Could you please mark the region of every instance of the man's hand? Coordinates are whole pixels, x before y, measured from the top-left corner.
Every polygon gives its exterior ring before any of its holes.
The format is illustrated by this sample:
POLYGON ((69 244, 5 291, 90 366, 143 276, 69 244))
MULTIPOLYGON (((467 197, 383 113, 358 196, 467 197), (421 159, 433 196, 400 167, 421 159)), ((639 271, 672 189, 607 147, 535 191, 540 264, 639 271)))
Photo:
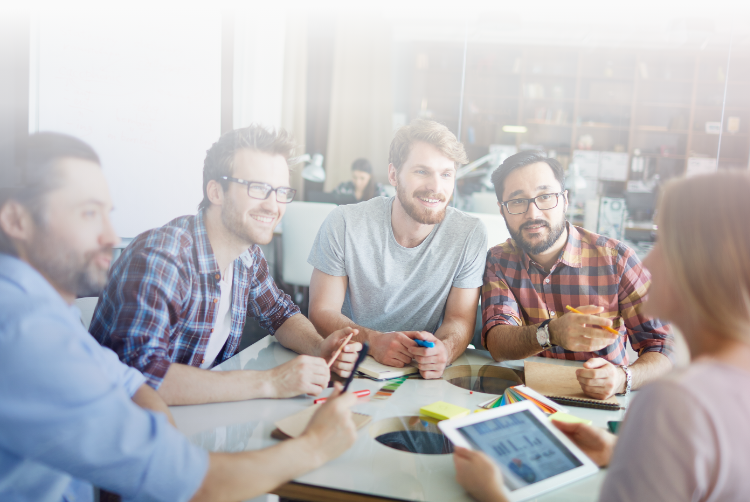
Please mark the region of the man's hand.
POLYGON ((502 488, 503 484, 502 473, 496 464, 484 453, 455 446, 453 458, 456 471, 456 480, 471 496, 481 502, 503 502, 507 501, 502 488))
POLYGON ((369 337, 370 353, 379 363, 400 368, 412 362, 412 356, 410 349, 418 346, 413 340, 403 332, 388 332, 369 337))
POLYGON ((553 420, 554 425, 560 430, 574 443, 595 463, 600 467, 606 467, 610 461, 617 439, 615 435, 596 427, 581 423, 569 423, 553 420))
POLYGON ((569 312, 549 323, 550 342, 567 350, 578 352, 595 352, 609 346, 617 340, 618 336, 598 327, 611 327, 612 320, 594 315, 603 312, 604 307, 588 306, 576 307, 583 314, 577 314, 569 312))
MULTIPOLYGON (((332 364, 331 369, 343 378, 347 378, 350 374, 356 361, 359 352, 362 348, 362 344, 358 342, 352 342, 350 341, 337 356, 336 361, 332 364)), ((344 339, 351 333, 356 336, 360 330, 349 328, 345 328, 336 331, 323 340, 320 346, 319 355, 328 363, 339 348, 344 339)))
POLYGON ((625 383, 626 379, 624 371, 619 367, 614 365, 602 358, 592 358, 584 363, 584 369, 580 369, 576 371, 576 375, 583 392, 587 395, 596 399, 606 399, 617 393, 625 391, 625 383))
POLYGON ((350 408, 357 402, 357 398, 351 391, 341 395, 342 386, 338 381, 334 385, 334 390, 327 400, 313 416, 301 437, 311 441, 316 454, 321 456, 321 465, 337 457, 350 448, 356 439, 357 433, 350 408))
POLYGON ((284 398, 305 394, 316 396, 320 394, 327 386, 330 379, 330 373, 326 361, 322 358, 304 355, 300 355, 294 359, 275 368, 270 371, 270 381, 273 390, 271 397, 284 398))
POLYGON ((403 333, 413 339, 419 339, 432 342, 436 345, 432 348, 422 347, 418 345, 409 348, 410 355, 417 361, 421 376, 425 379, 436 379, 441 377, 448 363, 449 359, 447 350, 443 342, 428 332, 409 331, 403 333))

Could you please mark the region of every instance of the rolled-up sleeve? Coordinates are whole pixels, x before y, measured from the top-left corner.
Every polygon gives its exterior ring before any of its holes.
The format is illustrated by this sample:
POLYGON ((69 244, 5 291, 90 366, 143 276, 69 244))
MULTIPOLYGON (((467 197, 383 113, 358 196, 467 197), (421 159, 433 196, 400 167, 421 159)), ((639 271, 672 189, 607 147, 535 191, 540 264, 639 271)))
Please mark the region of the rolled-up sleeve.
POLYGON ((620 315, 627 330, 633 349, 641 355, 647 352, 657 352, 664 355, 674 362, 675 352, 674 338, 669 325, 657 319, 646 316, 642 311, 650 285, 650 275, 632 250, 627 249, 619 262, 621 277, 618 296, 620 315))
POLYGON ((149 385, 158 390, 170 366, 170 335, 172 324, 182 318, 182 304, 191 278, 182 276, 188 273, 171 254, 155 249, 137 251, 132 254, 126 266, 119 270, 118 275, 110 278, 111 283, 102 295, 90 328, 92 334, 102 343, 107 339, 107 343, 122 361, 140 371, 146 378, 149 385))
POLYGON ((0 344, 0 419, 0 449, 25 459, 40 463, 124 496, 125 500, 187 501, 200 487, 208 468, 208 453, 191 443, 168 423, 164 415, 143 409, 134 404, 120 380, 124 378, 133 385, 136 379, 109 365, 109 356, 96 353, 99 348, 85 333, 64 332, 65 318, 39 315, 22 320, 21 325, 8 329, 0 344), (44 348, 39 348, 39 336, 43 338, 44 348))
POLYGON ((493 258, 490 250, 487 257, 481 293, 482 303, 482 345, 486 348, 486 337, 491 328, 497 325, 509 325, 518 326, 522 325, 519 306, 515 297, 507 283, 505 277, 497 260, 493 258))
POLYGON ((291 317, 301 312, 299 307, 292 301, 291 297, 279 289, 270 274, 267 262, 260 248, 256 246, 254 252, 253 261, 256 265, 253 276, 250 281, 247 309, 262 327, 272 335, 291 317))

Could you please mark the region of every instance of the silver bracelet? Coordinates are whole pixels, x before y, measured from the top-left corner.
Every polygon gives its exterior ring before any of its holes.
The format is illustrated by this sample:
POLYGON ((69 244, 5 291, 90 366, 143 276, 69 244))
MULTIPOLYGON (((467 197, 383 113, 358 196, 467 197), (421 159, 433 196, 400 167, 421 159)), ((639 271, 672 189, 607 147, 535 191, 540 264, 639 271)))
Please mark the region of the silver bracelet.
POLYGON ((632 372, 630 368, 626 365, 622 364, 624 365, 620 365, 620 368, 625 372, 626 378, 626 386, 625 393, 623 394, 627 395, 631 392, 632 384, 632 372))

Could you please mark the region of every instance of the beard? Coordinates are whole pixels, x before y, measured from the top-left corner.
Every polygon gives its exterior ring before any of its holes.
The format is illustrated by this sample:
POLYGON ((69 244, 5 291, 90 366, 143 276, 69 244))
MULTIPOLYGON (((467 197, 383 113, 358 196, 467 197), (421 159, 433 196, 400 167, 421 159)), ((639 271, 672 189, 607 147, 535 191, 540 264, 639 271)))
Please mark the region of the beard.
POLYGON ((65 242, 52 236, 48 229, 42 228, 37 232, 28 251, 28 258, 35 268, 45 276, 60 289, 73 293, 78 297, 86 297, 99 296, 107 282, 108 270, 103 270, 93 262, 100 255, 112 256, 113 246, 105 246, 97 250, 84 253, 79 252, 66 246, 65 242))
POLYGON ((447 204, 440 209, 434 210, 424 207, 413 200, 418 197, 430 199, 435 199, 445 203, 446 199, 444 195, 424 190, 415 191, 410 197, 402 185, 398 183, 397 188, 397 197, 405 211, 412 219, 421 224, 432 225, 442 222, 445 217, 447 208, 447 204))
MULTIPOLYGON (((221 210, 221 220, 226 229, 238 240, 249 247, 255 244, 265 245, 269 243, 273 236, 273 230, 268 231, 267 234, 263 232, 254 231, 250 229, 243 223, 241 211, 236 206, 232 198, 227 196, 221 210)), ((278 215, 271 213, 266 213, 268 216, 276 218, 278 215)))
POLYGON ((531 220, 524 223, 520 226, 516 233, 508 226, 506 219, 506 226, 512 238, 526 254, 532 256, 540 254, 551 248, 564 232, 566 228, 566 221, 563 213, 559 222, 551 224, 544 220, 531 220), (523 231, 527 226, 542 225, 548 228, 548 236, 542 241, 534 244, 523 238, 523 231))

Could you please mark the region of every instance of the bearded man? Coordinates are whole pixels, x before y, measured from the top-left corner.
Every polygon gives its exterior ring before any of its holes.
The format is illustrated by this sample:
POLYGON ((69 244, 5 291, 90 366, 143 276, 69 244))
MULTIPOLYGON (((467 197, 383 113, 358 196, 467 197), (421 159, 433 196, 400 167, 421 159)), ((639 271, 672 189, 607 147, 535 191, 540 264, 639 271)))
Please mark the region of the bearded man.
POLYGON ((576 373, 583 392, 591 397, 605 399, 616 393, 627 393, 671 370, 674 341, 668 325, 644 315, 641 309, 650 284, 650 275, 633 251, 621 242, 574 226, 566 221, 568 202, 563 169, 557 161, 535 151, 524 151, 507 158, 492 175, 499 208, 512 238, 488 251, 482 291, 483 328, 482 343, 496 360, 516 360, 535 355, 552 358, 587 361, 576 373), (637 361, 628 367, 627 339, 639 354, 637 361), (568 311, 567 306, 575 307, 581 314, 568 311), (612 328, 619 333, 614 334, 603 328, 612 328))
MULTIPOLYGON (((149 384, 171 405, 286 397, 307 393, 317 395, 327 387, 330 374, 326 363, 352 329, 344 326, 330 337, 322 338, 289 297, 276 287, 259 244, 267 244, 296 191, 289 187, 289 168, 287 162, 296 145, 285 130, 273 131, 254 125, 226 133, 208 150, 203 171, 203 200, 196 215, 180 217, 159 228, 147 231, 135 238, 112 266, 108 284, 98 303, 90 328, 92 335, 103 345, 115 351, 123 362, 141 371, 149 384), (284 346, 304 355, 268 371, 248 371, 212 372, 206 370, 236 354, 248 313, 252 316, 284 346)), ((349 343, 331 367, 342 377, 349 376, 361 344, 349 343)))
POLYGON ((473 334, 487 246, 487 231, 479 220, 448 206, 454 187, 457 166, 467 163, 464 148, 444 125, 428 120, 417 120, 398 130, 390 146, 388 180, 398 191, 394 197, 377 197, 367 202, 339 207, 330 214, 320 229, 308 259, 314 269, 310 286, 309 319, 324 336, 346 327, 358 329, 357 341, 370 343, 370 352, 378 362, 399 368, 416 360, 423 378, 439 378, 447 365, 464 352, 473 334), (414 339, 432 342, 433 347, 421 347, 414 339))

